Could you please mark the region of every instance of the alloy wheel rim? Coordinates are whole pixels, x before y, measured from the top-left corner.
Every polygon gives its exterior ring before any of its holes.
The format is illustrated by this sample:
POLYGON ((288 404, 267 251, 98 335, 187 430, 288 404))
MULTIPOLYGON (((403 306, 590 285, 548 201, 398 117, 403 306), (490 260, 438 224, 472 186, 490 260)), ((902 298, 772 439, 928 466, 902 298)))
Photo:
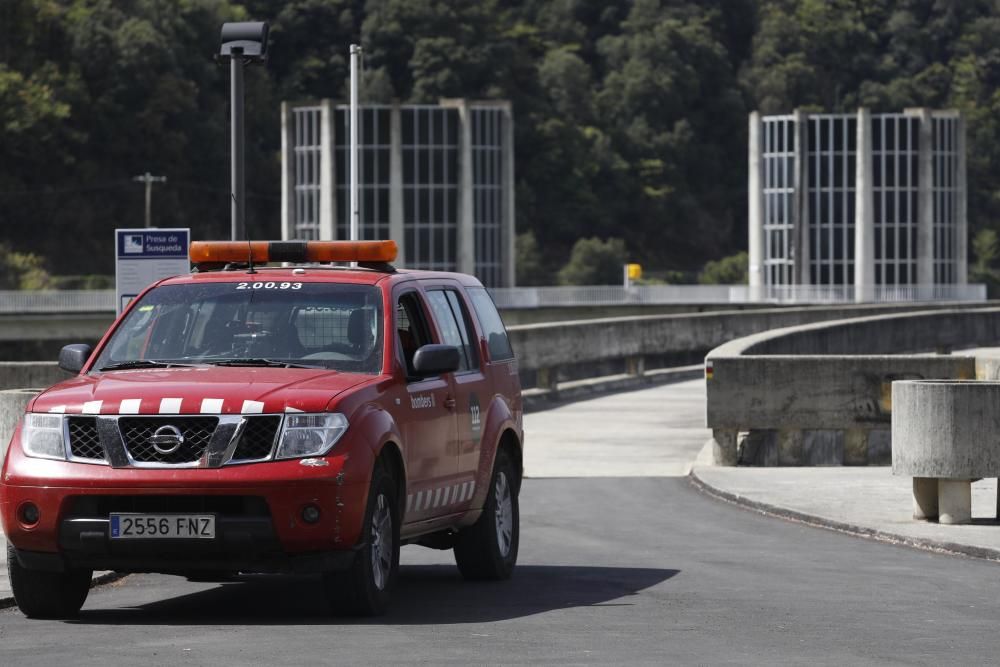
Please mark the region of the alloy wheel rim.
POLYGON ((380 493, 377 497, 375 510, 372 515, 371 524, 371 561, 374 583, 376 588, 381 591, 387 585, 392 564, 393 542, 391 512, 385 495, 380 493))
POLYGON ((509 555, 512 545, 513 513, 512 498, 509 484, 505 473, 501 471, 497 474, 494 491, 495 503, 495 523, 498 547, 501 555, 505 558, 509 555))

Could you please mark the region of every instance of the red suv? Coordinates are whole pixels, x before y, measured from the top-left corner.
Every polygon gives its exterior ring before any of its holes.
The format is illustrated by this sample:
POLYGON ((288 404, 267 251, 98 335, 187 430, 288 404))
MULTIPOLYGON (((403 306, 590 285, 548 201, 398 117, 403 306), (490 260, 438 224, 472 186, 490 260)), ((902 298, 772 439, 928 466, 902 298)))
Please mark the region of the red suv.
POLYGON ((95 348, 74 344, 61 350, 60 366, 79 375, 45 390, 31 402, 8 448, 0 488, 0 515, 8 540, 9 575, 17 604, 28 617, 74 616, 86 600, 93 570, 172 573, 200 580, 224 579, 239 573, 322 572, 325 592, 337 609, 368 615, 385 611, 397 571, 400 545, 411 543, 454 551, 459 570, 467 579, 505 579, 515 567, 519 535, 518 495, 522 474, 522 407, 517 365, 504 326, 488 293, 474 277, 455 273, 394 270, 395 243, 389 242, 316 242, 192 243, 195 273, 157 282, 132 302, 95 348))

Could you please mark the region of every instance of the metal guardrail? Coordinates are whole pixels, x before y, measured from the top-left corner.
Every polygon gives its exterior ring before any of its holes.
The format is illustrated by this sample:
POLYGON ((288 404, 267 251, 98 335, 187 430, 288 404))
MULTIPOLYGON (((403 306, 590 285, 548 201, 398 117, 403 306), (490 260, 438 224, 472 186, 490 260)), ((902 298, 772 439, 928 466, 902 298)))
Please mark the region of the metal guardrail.
POLYGON ((824 304, 871 303, 898 303, 928 301, 946 301, 979 302, 987 300, 986 286, 982 284, 938 285, 883 287, 873 287, 865 291, 859 301, 854 286, 813 286, 807 285, 762 287, 715 285, 648 285, 627 287, 621 286, 585 286, 498 288, 490 290, 499 308, 529 308, 571 306, 597 306, 627 304, 665 305, 690 303, 707 304, 723 303, 824 304))
MULTIPOLYGON (((751 287, 744 285, 647 285, 630 287, 608 285, 604 286, 577 286, 498 288, 490 290, 499 308, 529 308, 573 306, 770 303, 777 304, 844 304, 857 302, 855 288, 847 286, 793 286, 751 287)), ((115 290, 24 291, 0 290, 0 313, 95 312, 111 312, 115 310, 115 290)), ((860 302, 867 303, 899 303, 925 301, 981 302, 986 300, 986 286, 981 284, 955 285, 872 287, 860 302)))
POLYGON ((115 312, 115 290, 28 291, 0 290, 0 313, 49 313, 72 312, 115 312))

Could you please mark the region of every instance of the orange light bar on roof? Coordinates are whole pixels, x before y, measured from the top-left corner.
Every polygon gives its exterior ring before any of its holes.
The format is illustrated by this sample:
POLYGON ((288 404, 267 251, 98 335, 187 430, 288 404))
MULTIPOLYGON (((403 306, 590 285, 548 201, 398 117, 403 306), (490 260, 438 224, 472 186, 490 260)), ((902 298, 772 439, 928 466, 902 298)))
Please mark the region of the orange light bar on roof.
POLYGON ((199 264, 236 262, 241 263, 253 262, 262 264, 274 262, 308 263, 313 262, 345 262, 386 263, 394 261, 397 255, 397 243, 391 240, 377 241, 193 241, 190 246, 189 256, 192 263, 199 264))

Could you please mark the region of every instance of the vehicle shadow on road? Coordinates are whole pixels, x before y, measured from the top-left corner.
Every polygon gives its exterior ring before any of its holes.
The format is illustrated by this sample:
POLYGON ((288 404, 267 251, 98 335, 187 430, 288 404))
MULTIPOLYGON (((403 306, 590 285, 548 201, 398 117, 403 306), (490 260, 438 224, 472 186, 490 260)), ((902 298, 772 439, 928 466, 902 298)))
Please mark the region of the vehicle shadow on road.
POLYGON ((85 607, 76 623, 104 625, 173 625, 214 624, 219 625, 364 624, 417 625, 488 622, 522 617, 557 609, 603 606, 629 606, 635 604, 633 596, 678 574, 678 570, 643 568, 564 566, 519 566, 511 580, 499 582, 464 582, 454 566, 438 565, 402 566, 391 609, 386 616, 374 619, 359 619, 331 616, 316 577, 254 577, 171 598, 127 608, 89 610, 85 607))

